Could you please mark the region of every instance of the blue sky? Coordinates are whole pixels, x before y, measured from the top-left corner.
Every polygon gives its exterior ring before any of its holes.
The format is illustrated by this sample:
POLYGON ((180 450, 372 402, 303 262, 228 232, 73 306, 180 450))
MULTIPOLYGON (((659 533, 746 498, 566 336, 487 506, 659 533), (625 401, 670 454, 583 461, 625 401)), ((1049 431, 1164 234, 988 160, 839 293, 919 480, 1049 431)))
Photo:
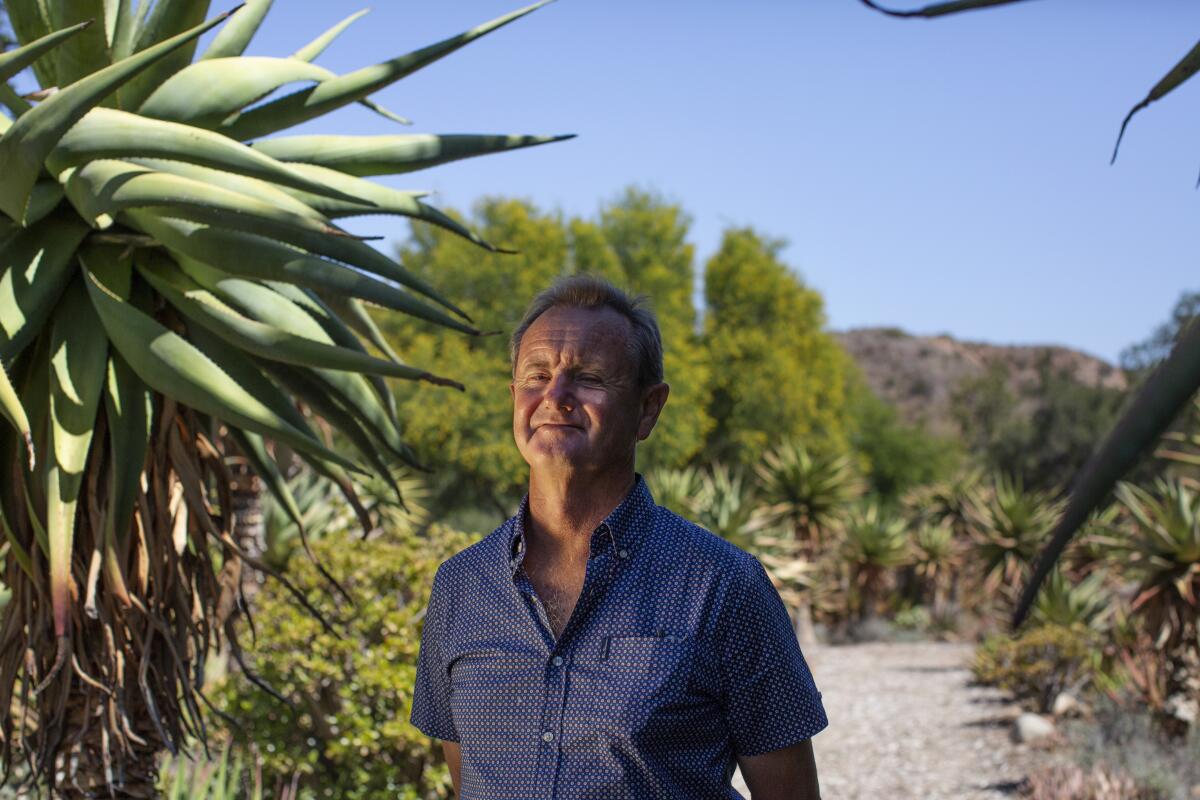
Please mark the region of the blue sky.
MULTIPOLYGON (((1200 5, 1179 0, 1044 0, 933 21, 885 19, 854 0, 657 0, 561 0, 381 92, 376 99, 414 120, 416 132, 578 133, 578 139, 548 147, 463 162, 389 180, 393 185, 435 190, 437 203, 464 208, 485 194, 514 195, 572 214, 590 214, 630 183, 656 189, 691 212, 700 261, 715 250, 724 226, 748 224, 789 242, 784 258, 825 297, 832 329, 878 324, 1002 343, 1059 343, 1111 359, 1162 321, 1182 289, 1196 286, 1200 165, 1200 78, 1142 112, 1132 123, 1115 166, 1107 163, 1122 115, 1200 38, 1200 5)), ((511 10, 521 3, 497 0, 415 3, 383 1, 327 51, 320 63, 341 72, 401 54, 511 10)), ((250 53, 283 56, 359 6, 354 3, 277 0, 250 53)), ((397 127, 355 107, 306 128, 310 132, 392 133, 397 127)), ((369 217, 369 232, 403 239, 405 223, 369 217)))

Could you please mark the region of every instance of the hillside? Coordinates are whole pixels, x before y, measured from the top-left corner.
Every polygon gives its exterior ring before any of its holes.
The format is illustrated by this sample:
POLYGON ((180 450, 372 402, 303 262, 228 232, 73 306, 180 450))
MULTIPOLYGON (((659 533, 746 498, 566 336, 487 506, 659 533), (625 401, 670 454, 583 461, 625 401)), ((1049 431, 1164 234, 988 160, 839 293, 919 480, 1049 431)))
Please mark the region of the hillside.
MULTIPOLYGON (((984 377, 993 366, 1007 374, 1008 388, 1020 399, 1036 386, 1039 365, 1047 362, 1051 370, 1069 375, 1082 384, 1122 390, 1126 388, 1126 377, 1121 369, 1098 358, 1066 347, 1005 345, 960 341, 948 336, 914 336, 895 328, 859 328, 833 334, 855 359, 871 387, 879 396, 893 404, 905 421, 913 424, 924 423, 931 432, 956 436, 960 432, 951 412, 952 398, 966 380, 984 377)), ((1032 411, 1032 401, 1025 400, 1023 410, 1032 411)))

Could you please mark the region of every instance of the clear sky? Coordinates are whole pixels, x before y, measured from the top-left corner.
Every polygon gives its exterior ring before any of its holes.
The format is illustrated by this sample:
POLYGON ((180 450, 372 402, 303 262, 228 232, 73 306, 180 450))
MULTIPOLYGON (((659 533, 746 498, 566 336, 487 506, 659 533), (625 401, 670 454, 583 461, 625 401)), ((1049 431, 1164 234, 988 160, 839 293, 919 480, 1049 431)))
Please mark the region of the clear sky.
MULTIPOLYGON (((577 139, 543 148, 471 160, 389 180, 393 185, 434 190, 436 203, 464 208, 489 193, 529 198, 543 208, 588 215, 630 183, 656 189, 691 212, 700 262, 715 250, 724 226, 746 223, 789 242, 784 258, 825 297, 832 329, 880 324, 997 343, 1062 343, 1112 360, 1166 317, 1181 290, 1198 288, 1197 264, 1200 152, 1200 77, 1133 119, 1115 167, 1107 164, 1121 117, 1200 37, 1200 4, 1183 0, 1040 0, 933 21, 887 19, 850 0, 561 0, 381 92, 376 99, 417 123, 404 130, 354 106, 306 129, 311 132, 578 133, 577 139)), ((339 73, 406 52, 518 7, 521 0, 468 0, 416 3, 381 0, 319 62, 339 73)), ((360 5, 309 0, 277 0, 250 53, 284 56, 360 5)), ((373 217, 357 230, 403 239, 406 224, 373 217)))

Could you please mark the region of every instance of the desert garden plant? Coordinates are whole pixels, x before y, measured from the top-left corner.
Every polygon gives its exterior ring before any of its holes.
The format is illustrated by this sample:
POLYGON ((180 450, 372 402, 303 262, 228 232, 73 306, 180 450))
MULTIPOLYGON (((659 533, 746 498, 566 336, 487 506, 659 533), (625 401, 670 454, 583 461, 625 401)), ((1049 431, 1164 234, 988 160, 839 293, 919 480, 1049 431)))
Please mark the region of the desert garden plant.
POLYGON ((911 555, 907 520, 883 509, 875 502, 866 502, 852 509, 845 519, 840 546, 840 554, 848 571, 852 611, 860 621, 873 615, 889 572, 909 562, 911 555))
MULTIPOLYGON (((495 248, 421 200, 422 194, 380 186, 368 177, 416 170, 460 158, 540 144, 560 137, 458 135, 280 136, 282 131, 355 102, 397 121, 371 94, 537 8, 533 5, 422 49, 340 76, 312 63, 356 14, 283 59, 243 55, 272 2, 255 0, 206 22, 208 0, 161 0, 138 11, 127 0, 10 0, 5 5, 19 46, 0 56, 0 197, 0 410, 11 424, 0 425, 0 523, 9 546, 2 579, 13 593, 0 621, 0 752, 6 773, 18 757, 53 791, 74 796, 149 796, 156 776, 155 755, 205 736, 199 681, 208 652, 223 643, 243 662, 235 625, 242 563, 273 573, 268 564, 243 553, 233 538, 226 451, 239 448, 283 508, 300 521, 276 457, 288 451, 351 494, 354 476, 417 460, 404 441, 384 377, 456 385, 420 366, 403 364, 379 333, 364 301, 462 333, 478 333, 464 313, 432 286, 339 225, 342 217, 392 213, 448 228, 490 250, 495 248), (42 90, 22 99, 5 82, 29 66, 42 90), (315 417, 352 447, 336 450, 313 430, 315 417), (193 63, 198 37, 224 21, 224 27, 193 63)), ((332 627, 304 592, 281 576, 283 590, 325 631, 332 627)))
POLYGON ((1035 559, 1060 513, 1061 505, 1045 492, 1025 490, 1019 480, 998 473, 986 484, 977 487, 968 505, 967 511, 973 543, 973 557, 982 576, 984 592, 989 595, 999 592, 1011 600, 1029 574, 1035 559))
POLYGON ((862 494, 865 488, 848 455, 840 453, 817 453, 800 441, 792 439, 783 442, 767 453, 755 467, 760 492, 764 505, 759 514, 761 524, 787 527, 805 549, 817 548, 828 535, 828 530, 839 521, 850 504, 862 494))

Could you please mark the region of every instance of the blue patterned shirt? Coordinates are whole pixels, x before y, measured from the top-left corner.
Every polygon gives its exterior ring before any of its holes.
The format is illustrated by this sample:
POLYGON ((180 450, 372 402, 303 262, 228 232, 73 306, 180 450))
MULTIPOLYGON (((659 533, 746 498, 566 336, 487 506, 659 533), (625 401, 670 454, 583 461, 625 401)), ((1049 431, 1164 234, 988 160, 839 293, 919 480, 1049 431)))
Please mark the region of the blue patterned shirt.
POLYGON ((582 593, 558 641, 522 565, 527 496, 516 514, 491 534, 443 563, 437 572, 424 622, 411 720, 425 735, 461 744, 461 800, 721 799, 740 797, 730 784, 737 756, 761 754, 808 740, 828 724, 821 700, 779 596, 757 558, 656 504, 640 475, 630 493, 593 533, 582 593))

